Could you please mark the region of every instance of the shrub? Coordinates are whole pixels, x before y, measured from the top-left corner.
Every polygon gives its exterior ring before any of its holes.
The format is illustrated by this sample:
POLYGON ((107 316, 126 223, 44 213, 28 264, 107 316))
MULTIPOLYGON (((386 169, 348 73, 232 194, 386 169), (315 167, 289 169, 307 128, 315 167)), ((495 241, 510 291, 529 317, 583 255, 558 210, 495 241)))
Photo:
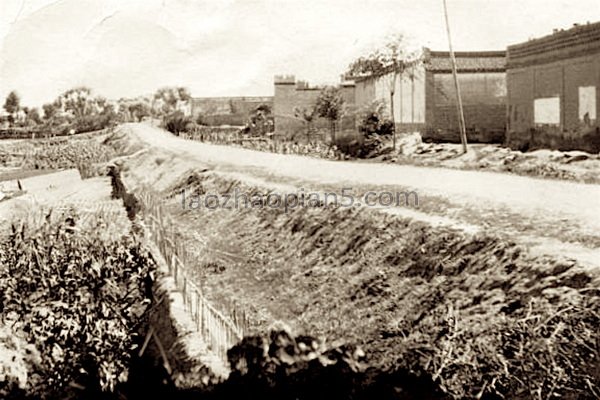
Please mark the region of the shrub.
POLYGON ((163 124, 165 129, 174 134, 178 135, 182 132, 187 131, 188 125, 192 124, 192 119, 184 115, 182 111, 177 111, 170 114, 164 119, 163 124))
POLYGON ((47 214, 45 222, 37 227, 13 226, 9 236, 0 242, 0 315, 5 321, 11 320, 13 329, 23 332, 28 342, 34 345, 41 356, 38 365, 29 365, 30 371, 26 390, 28 395, 43 398, 64 398, 66 393, 74 388, 84 388, 91 393, 99 391, 113 391, 118 383, 126 381, 128 376, 128 363, 138 342, 137 330, 144 321, 144 314, 150 304, 152 275, 155 265, 148 252, 131 236, 109 240, 102 235, 102 228, 81 230, 77 223, 78 215, 68 211, 57 220, 47 214))
POLYGON ((217 386, 213 395, 213 399, 245 398, 250 394, 252 398, 285 400, 300 399, 352 399, 356 400, 377 399, 444 399, 439 386, 427 377, 422 377, 400 369, 381 370, 373 368, 365 368, 365 355, 359 347, 348 345, 328 345, 313 337, 303 335, 295 337, 284 330, 270 332, 269 336, 260 336, 246 337, 239 343, 228 351, 228 357, 232 371, 227 381, 217 386))
POLYGON ((77 119, 72 125, 72 129, 73 129, 78 133, 86 132, 90 132, 100 130, 113 126, 113 124, 116 120, 116 115, 111 113, 109 114, 101 114, 85 116, 77 119))
POLYGON ((335 137, 334 144, 339 151, 343 154, 347 155, 351 157, 356 157, 360 158, 363 151, 364 137, 354 132, 354 134, 340 134, 335 137))
POLYGON ((341 153, 351 157, 365 159, 374 157, 384 153, 384 142, 380 136, 376 134, 370 135, 363 135, 359 133, 355 133, 354 135, 340 135, 334 139, 336 147, 341 153))
POLYGON ((385 103, 381 101, 377 100, 366 106, 359 114, 359 123, 358 130, 366 137, 376 134, 384 136, 392 135, 394 126, 393 122, 385 116, 385 103))

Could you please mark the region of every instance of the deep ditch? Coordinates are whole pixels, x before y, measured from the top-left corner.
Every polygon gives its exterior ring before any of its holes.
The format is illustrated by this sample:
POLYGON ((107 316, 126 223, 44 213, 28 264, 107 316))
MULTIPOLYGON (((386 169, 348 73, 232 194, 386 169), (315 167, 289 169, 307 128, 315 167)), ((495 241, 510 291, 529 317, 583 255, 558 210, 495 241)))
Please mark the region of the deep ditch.
MULTIPOLYGON (((217 376, 206 361, 206 354, 192 353, 190 340, 203 340, 192 333, 185 322, 186 316, 172 311, 178 300, 172 277, 164 275, 166 262, 153 244, 148 243, 151 252, 159 267, 152 291, 153 304, 147 317, 148 323, 141 329, 140 336, 145 338, 140 354, 132 360, 128 382, 120 388, 119 395, 128 399, 146 399, 152 397, 175 399, 229 399, 233 398, 280 399, 428 399, 441 399, 446 398, 438 386, 428 376, 421 376, 403 368, 386 371, 364 365, 364 354, 359 347, 343 344, 329 345, 314 337, 304 335, 294 336, 284 329, 260 335, 247 336, 239 343, 228 350, 227 356, 231 373, 225 377, 222 372, 217 376)), ((140 234, 143 230, 139 213, 144 211, 138 198, 125 187, 118 167, 113 165, 109 169, 114 198, 122 200, 128 216, 140 234)))
MULTIPOLYGON (((247 295, 246 308, 267 304, 266 299, 281 296, 283 315, 301 314, 313 336, 330 335, 365 348, 365 357, 353 345, 313 346, 314 338, 260 330, 228 353, 233 373, 224 382, 202 380, 183 388, 165 377, 160 385, 139 387, 140 393, 163 393, 170 398, 350 398, 508 398, 525 399, 537 396, 590 399, 597 397, 600 381, 600 338, 598 334, 600 301, 598 278, 571 261, 529 256, 523 248, 503 238, 485 234, 473 236, 453 229, 442 228, 378 213, 322 207, 284 212, 269 210, 218 211, 207 216, 200 213, 180 215, 179 222, 192 219, 195 227, 205 223, 212 234, 229 233, 222 238, 248 257, 244 266, 249 275, 258 274, 268 285, 252 295, 239 285, 239 277, 217 268, 222 296, 247 295), (335 315, 339 323, 332 327, 328 322, 335 315), (287 292, 281 290, 283 285, 292 285, 287 292)), ((178 180, 163 178, 184 172, 174 157, 139 153, 128 166, 129 179, 162 179, 160 192, 168 198, 184 186, 224 194, 236 184, 253 193, 269 193, 266 189, 229 180, 206 169, 185 172, 178 180)), ((138 366, 141 375, 166 376, 163 363, 155 355, 138 366)), ((198 266, 208 286, 216 276, 198 266)), ((189 231, 190 225, 179 226, 180 231, 189 231)))

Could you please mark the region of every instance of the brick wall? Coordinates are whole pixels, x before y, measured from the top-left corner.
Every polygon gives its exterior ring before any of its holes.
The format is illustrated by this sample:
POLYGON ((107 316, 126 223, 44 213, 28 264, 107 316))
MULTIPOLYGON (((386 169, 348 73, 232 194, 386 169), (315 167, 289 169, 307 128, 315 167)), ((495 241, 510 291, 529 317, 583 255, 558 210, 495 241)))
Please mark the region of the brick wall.
POLYGON ((209 125, 244 125, 247 121, 250 114, 260 105, 267 105, 272 108, 273 106, 273 97, 267 96, 262 97, 216 97, 194 98, 192 101, 192 114, 195 119, 199 115, 203 115, 203 122, 209 125))
MULTIPOLYGON (((310 109, 314 106, 322 88, 314 87, 310 87, 306 82, 296 82, 295 76, 276 76, 274 84, 275 87, 274 92, 273 113, 275 122, 275 132, 279 135, 284 135, 290 138, 304 134, 306 129, 304 123, 293 114, 296 107, 300 109, 310 109)), ((339 86, 341 94, 344 99, 348 112, 341 122, 341 129, 353 129, 355 125, 353 113, 354 111, 355 88, 353 84, 343 84, 339 86)), ((327 120, 322 118, 317 118, 314 123, 314 127, 318 129, 329 129, 331 123, 327 120)))
MULTIPOLYGON (((398 132, 404 132, 420 130, 424 127, 426 112, 425 69, 419 68, 410 72, 412 74, 406 73, 397 75, 394 93, 394 117, 396 124, 396 128, 398 132)), ((382 100, 385 104, 387 116, 391 115, 390 98, 390 86, 392 82, 391 75, 389 74, 380 77, 361 79, 356 82, 355 95, 355 101, 357 110, 363 109, 375 100, 382 100)))
MULTIPOLYGON (((502 72, 479 72, 477 73, 459 73, 458 75, 468 140, 472 142, 503 142, 506 124, 506 74, 502 72)), ((428 94, 426 95, 427 105, 427 119, 426 128, 422 135, 425 140, 445 141, 456 142, 460 141, 457 111, 456 92, 452 73, 429 73, 426 84, 428 94)))
POLYGON ((548 37, 509 47, 507 82, 508 92, 508 122, 507 143, 510 147, 525 149, 545 147, 563 150, 579 149, 594 152, 600 151, 600 125, 598 121, 600 114, 600 24, 592 24, 558 32, 548 37), (556 117, 556 122, 550 123, 543 118, 543 110, 538 110, 536 121, 536 106, 541 109, 545 99, 555 99, 557 107, 546 111, 556 117), (587 92, 588 96, 581 96, 587 92))
MULTIPOLYGON (((460 140, 456 107, 456 98, 450 58, 448 52, 432 52, 425 48, 423 66, 415 70, 412 78, 407 74, 397 82, 394 99, 394 111, 397 131, 420 131, 426 140, 455 141, 460 140)), ((503 142, 506 124, 506 94, 505 51, 489 51, 487 52, 457 52, 457 62, 468 137, 470 141, 489 142, 503 142)), ((389 114, 389 87, 384 85, 386 76, 378 78, 360 79, 356 82, 356 106, 367 104, 376 99, 384 100, 387 104, 389 114)))

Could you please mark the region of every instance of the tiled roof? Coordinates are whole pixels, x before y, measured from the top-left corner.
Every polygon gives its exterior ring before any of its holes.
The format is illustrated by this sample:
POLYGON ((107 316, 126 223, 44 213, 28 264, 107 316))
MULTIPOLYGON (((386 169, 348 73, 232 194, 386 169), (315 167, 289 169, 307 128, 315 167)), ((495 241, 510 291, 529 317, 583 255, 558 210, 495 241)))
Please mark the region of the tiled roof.
MULTIPOLYGON (((487 51, 485 52, 455 52, 457 67, 458 72, 502 72, 506 70, 506 51, 487 51)), ((452 72, 452 64, 449 52, 438 52, 430 51, 425 63, 427 70, 434 72, 452 72)))
POLYGON ((516 67, 539 64, 591 54, 597 54, 600 50, 600 22, 581 25, 576 25, 572 28, 567 30, 557 30, 552 34, 541 38, 530 40, 526 42, 514 45, 508 47, 508 61, 509 67, 516 67))

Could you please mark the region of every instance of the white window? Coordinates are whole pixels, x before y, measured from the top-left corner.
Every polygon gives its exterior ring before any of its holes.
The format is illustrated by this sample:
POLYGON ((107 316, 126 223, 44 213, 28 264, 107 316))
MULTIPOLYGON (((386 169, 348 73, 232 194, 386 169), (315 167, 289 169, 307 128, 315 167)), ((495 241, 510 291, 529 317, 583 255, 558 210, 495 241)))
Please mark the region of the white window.
POLYGON ((596 86, 587 86, 585 87, 579 87, 579 121, 587 121, 596 120, 596 86))
POLYGON ((560 124, 560 97, 552 97, 550 98, 542 98, 534 100, 534 120, 535 124, 556 125, 560 124))

